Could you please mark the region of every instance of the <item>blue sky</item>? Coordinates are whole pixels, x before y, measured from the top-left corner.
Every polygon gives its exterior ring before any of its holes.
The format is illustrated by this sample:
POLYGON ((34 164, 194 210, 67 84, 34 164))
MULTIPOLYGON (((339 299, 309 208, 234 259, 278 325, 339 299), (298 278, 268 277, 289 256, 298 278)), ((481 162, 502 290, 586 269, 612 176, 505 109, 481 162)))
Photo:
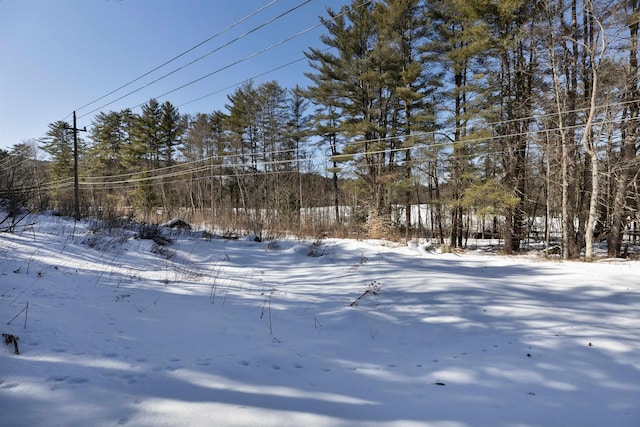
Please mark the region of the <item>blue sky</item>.
MULTIPOLYGON (((71 113, 77 109, 78 127, 89 126, 96 113, 91 111, 136 89, 140 90, 101 109, 106 111, 137 107, 152 98, 171 101, 183 113, 210 112, 223 109, 227 96, 234 89, 223 89, 301 58, 310 46, 319 47, 323 27, 315 29, 236 65, 230 65, 318 24, 320 15, 326 16, 326 6, 336 10, 350 0, 313 0, 274 22, 223 48, 225 44, 299 5, 306 0, 278 0, 256 15, 133 84, 87 107, 82 107, 171 59, 261 8, 270 4, 272 0, 0 0, 0 148, 7 148, 27 140, 44 136, 50 123, 60 120, 71 121, 71 113), (152 84, 150 82, 216 49, 214 53, 152 84), (166 96, 161 95, 210 73, 215 74, 166 96), (214 95, 189 103, 194 99, 219 91, 214 95)), ((274 79, 287 88, 298 83, 305 87, 309 82, 302 74, 310 69, 304 60, 255 79, 256 83, 274 79)))

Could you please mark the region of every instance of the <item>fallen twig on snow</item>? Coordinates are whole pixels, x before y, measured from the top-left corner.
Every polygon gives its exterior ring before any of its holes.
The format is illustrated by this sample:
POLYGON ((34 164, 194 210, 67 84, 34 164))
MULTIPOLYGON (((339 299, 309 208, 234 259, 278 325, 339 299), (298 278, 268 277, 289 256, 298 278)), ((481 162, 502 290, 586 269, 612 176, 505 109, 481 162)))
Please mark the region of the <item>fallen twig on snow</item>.
POLYGON ((349 305, 352 306, 352 307, 358 305, 361 300, 368 294, 379 295, 380 289, 380 288, 379 284, 375 281, 372 282, 372 283, 368 285, 367 289, 355 300, 349 305))

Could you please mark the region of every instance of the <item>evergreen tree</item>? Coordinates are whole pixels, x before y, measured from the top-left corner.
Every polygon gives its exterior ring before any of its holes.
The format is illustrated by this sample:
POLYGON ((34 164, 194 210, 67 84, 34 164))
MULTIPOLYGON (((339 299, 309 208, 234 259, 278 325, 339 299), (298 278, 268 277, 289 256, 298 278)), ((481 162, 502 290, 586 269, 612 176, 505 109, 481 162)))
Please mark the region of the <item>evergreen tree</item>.
POLYGON ((220 176, 223 172, 221 166, 224 160, 226 145, 225 131, 227 116, 218 110, 211 114, 198 113, 194 116, 187 117, 187 126, 183 140, 181 151, 185 159, 192 164, 191 168, 195 169, 190 185, 190 203, 194 210, 201 211, 208 207, 212 215, 212 221, 221 206, 221 189, 223 180, 220 176), (208 170, 205 165, 209 165, 208 170))
POLYGON ((258 144, 260 152, 260 161, 264 175, 260 178, 260 182, 256 181, 256 189, 260 195, 255 201, 259 207, 269 212, 266 225, 271 228, 282 227, 284 219, 291 210, 288 202, 291 194, 291 188, 290 175, 282 173, 291 167, 290 158, 285 136, 288 120, 287 90, 274 81, 261 83, 257 88, 257 102, 256 106, 257 116, 258 144))
POLYGON ((131 131, 130 120, 132 113, 127 109, 119 112, 112 111, 108 113, 101 112, 93 119, 90 133, 90 137, 93 143, 89 149, 87 155, 92 159, 89 163, 89 171, 91 175, 105 176, 118 174, 123 172, 125 149, 130 143, 131 138, 130 131, 131 131))
POLYGON ((137 168, 148 169, 161 167, 163 137, 161 128, 162 116, 162 109, 156 99, 151 99, 148 103, 142 106, 141 114, 135 117, 133 123, 131 144, 127 147, 127 152, 128 164, 137 168))
POLYGON ((486 156, 496 159, 501 159, 503 181, 506 188, 512 190, 512 196, 519 200, 518 204, 503 212, 506 218, 505 231, 505 253, 519 250, 521 240, 525 238, 526 208, 525 204, 528 197, 526 185, 526 158, 531 138, 528 134, 534 109, 534 91, 538 85, 536 62, 537 42, 533 35, 535 6, 529 2, 521 0, 501 0, 494 3, 487 9, 485 19, 489 23, 492 37, 491 44, 491 55, 500 66, 488 67, 487 73, 490 77, 490 93, 495 94, 486 98, 493 104, 486 107, 496 112, 490 118, 501 124, 495 129, 498 143, 490 145, 499 147, 501 156, 492 155, 486 156))
POLYGON ((421 53, 426 33, 426 22, 423 3, 419 0, 386 0, 373 8, 378 30, 378 41, 376 45, 375 53, 383 67, 389 87, 393 88, 394 96, 389 126, 389 158, 390 172, 395 178, 390 190, 398 193, 398 200, 404 199, 406 238, 410 237, 412 220, 411 215, 411 205, 414 201, 412 170, 414 166, 412 155, 413 148, 418 140, 413 137, 413 133, 433 130, 434 110, 433 96, 438 85, 432 82, 433 74, 424 66, 421 53))
MULTIPOLYGON (((41 141, 40 148, 50 156, 51 161, 49 169, 49 176, 54 182, 51 193, 56 202, 54 207, 59 209, 66 214, 73 212, 74 201, 72 196, 73 192, 68 190, 73 189, 74 163, 74 143, 73 132, 68 124, 63 121, 58 121, 49 125, 49 129, 46 135, 41 141)), ((78 156, 80 157, 84 143, 78 136, 78 156)))
POLYGON ((297 84, 290 92, 288 103, 288 119, 283 147, 284 160, 292 163, 285 163, 285 169, 288 171, 295 171, 297 176, 297 182, 292 182, 292 184, 297 184, 297 189, 292 186, 288 199, 289 199, 288 207, 295 210, 295 218, 300 226, 300 211, 302 207, 304 194, 303 187, 303 162, 307 156, 306 146, 309 136, 310 118, 307 114, 307 110, 309 105, 309 101, 305 96, 304 90, 297 84))
POLYGON ((221 112, 217 111, 211 114, 198 113, 194 116, 190 116, 186 118, 187 125, 180 150, 187 161, 192 161, 209 159, 217 163, 222 160, 220 158, 224 153, 225 149, 224 132, 225 123, 227 116, 221 112))
POLYGON ((63 121, 59 121, 50 124, 46 135, 41 141, 40 148, 50 156, 51 160, 50 172, 51 176, 54 180, 67 180, 73 177, 74 149, 73 133, 69 124, 63 121))
POLYGON ((138 209, 142 212, 143 220, 145 222, 149 221, 151 213, 158 203, 158 197, 149 173, 145 171, 134 177, 135 182, 135 186, 131 192, 130 196, 134 207, 138 209))
MULTIPOLYGON (((122 174, 126 171, 126 148, 131 144, 131 119, 133 115, 129 108, 118 112, 112 111, 107 113, 101 112, 93 119, 90 131, 90 137, 93 143, 87 151, 83 169, 92 177, 103 177, 122 174)), ((106 182, 106 179, 98 179, 95 184, 90 186, 88 192, 92 205, 98 209, 98 214, 113 217, 120 214, 120 209, 126 202, 123 194, 108 186, 100 185, 100 182, 106 182)))
MULTIPOLYGON (((353 0, 350 7, 345 6, 337 13, 328 8, 329 19, 323 21, 329 33, 320 39, 326 46, 335 48, 336 54, 320 49, 311 49, 306 54, 315 73, 307 74, 313 83, 309 92, 315 103, 323 105, 330 111, 334 111, 343 118, 338 125, 339 132, 350 139, 350 143, 343 149, 344 154, 352 155, 358 176, 367 185, 372 216, 388 215, 390 207, 389 187, 393 177, 398 150, 408 139, 397 137, 403 134, 408 136, 417 120, 412 117, 418 102, 423 96, 419 82, 423 76, 419 59, 416 55, 422 23, 417 14, 419 3, 412 1, 389 1, 381 3, 372 3, 353 0)), ((410 163, 410 154, 405 150, 405 159, 410 163)), ((408 177, 406 169, 404 175, 408 177)))
POLYGON ((451 145, 449 188, 450 188, 449 204, 451 209, 451 226, 450 245, 459 247, 463 246, 464 232, 463 207, 461 203, 464 188, 469 186, 474 175, 473 158, 474 147, 470 142, 485 134, 480 125, 484 106, 478 103, 482 89, 484 70, 477 72, 477 66, 481 65, 490 45, 488 27, 483 18, 488 3, 481 0, 466 1, 456 0, 430 0, 428 4, 427 13, 433 28, 426 50, 429 60, 441 67, 445 77, 449 80, 444 96, 447 110, 437 112, 445 119, 447 129, 445 138, 451 145), (478 129, 480 134, 475 133, 478 129))
POLYGON ((228 98, 229 103, 224 106, 229 111, 227 123, 229 134, 229 160, 230 168, 233 174, 233 178, 229 185, 229 189, 232 206, 245 215, 240 217, 245 221, 244 225, 258 235, 262 234, 260 222, 256 216, 251 214, 250 208, 256 206, 250 202, 260 202, 261 194, 256 194, 255 182, 259 156, 258 148, 259 138, 257 122, 258 118, 257 105, 258 94, 251 81, 237 88, 228 98))
POLYGON ((285 139, 284 136, 288 122, 287 99, 287 91, 275 81, 271 81, 259 85, 257 88, 257 97, 255 107, 257 111, 257 118, 258 144, 264 171, 278 171, 287 166, 281 160, 287 156, 286 148, 283 144, 285 139))
POLYGON ((374 99, 376 92, 374 85, 376 76, 371 68, 371 52, 375 43, 375 24, 371 14, 372 4, 353 0, 349 6, 343 6, 338 13, 328 8, 327 13, 331 19, 322 20, 328 33, 320 38, 326 46, 336 49, 336 55, 327 50, 311 48, 306 54, 311 66, 317 72, 306 74, 313 82, 309 92, 316 102, 337 113, 342 117, 337 131, 351 140, 350 144, 344 147, 343 151, 357 161, 361 169, 361 177, 369 183, 371 197, 369 201, 373 216, 383 212, 382 193, 379 182, 379 169, 385 164, 376 160, 385 152, 381 150, 374 152, 374 143, 380 140, 377 129, 376 113, 376 107, 382 107, 383 103, 376 105, 374 99))
POLYGON ((176 150, 180 147, 182 137, 186 128, 186 123, 185 119, 181 117, 176 107, 172 105, 168 100, 162 104, 161 109, 159 128, 159 143, 158 154, 160 162, 165 166, 169 166, 173 165, 176 150))
POLYGON ((252 82, 247 82, 228 96, 229 103, 225 106, 229 113, 228 126, 230 133, 230 150, 236 157, 231 160, 233 164, 249 165, 253 170, 257 170, 258 148, 258 137, 257 115, 258 94, 252 82))
POLYGON ((336 223, 341 223, 340 208, 339 172, 341 172, 340 163, 351 159, 351 156, 339 155, 342 153, 344 145, 340 136, 340 125, 341 117, 335 106, 329 105, 318 105, 312 117, 312 128, 311 133, 319 137, 318 145, 323 148, 330 158, 329 164, 326 169, 332 176, 333 201, 334 215, 336 223))
POLYGON ((292 161, 291 165, 286 166, 286 169, 291 170, 301 171, 302 167, 301 163, 303 158, 306 154, 303 149, 304 144, 307 142, 310 130, 310 118, 307 112, 309 105, 309 101, 305 95, 305 91, 297 84, 290 92, 288 100, 288 120, 286 128, 283 154, 286 159, 292 161))

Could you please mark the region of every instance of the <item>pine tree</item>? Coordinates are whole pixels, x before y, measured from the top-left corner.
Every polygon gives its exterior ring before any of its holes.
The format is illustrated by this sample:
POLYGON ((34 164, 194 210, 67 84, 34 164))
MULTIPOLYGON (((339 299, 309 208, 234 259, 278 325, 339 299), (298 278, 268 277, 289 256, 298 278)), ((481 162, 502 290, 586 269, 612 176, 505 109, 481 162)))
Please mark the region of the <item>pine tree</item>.
POLYGON ((426 34, 426 21, 422 2, 418 0, 386 0, 373 8, 378 30, 378 40, 375 51, 384 67, 388 86, 393 88, 393 99, 389 136, 389 159, 390 171, 395 177, 394 182, 391 186, 391 191, 400 192, 405 206, 405 238, 410 238, 412 220, 411 215, 413 199, 413 187, 412 170, 414 166, 412 156, 413 148, 418 140, 412 136, 414 132, 423 132, 433 129, 434 113, 434 105, 427 102, 437 88, 430 80, 432 75, 423 64, 421 53, 426 34))
POLYGON ((186 128, 186 123, 184 119, 179 113, 177 108, 167 101, 162 104, 161 109, 159 128, 159 149, 158 147, 160 161, 163 166, 170 166, 174 164, 176 152, 180 147, 182 137, 186 128))
POLYGON ((448 130, 445 137, 452 145, 449 186, 450 187, 451 229, 450 242, 451 246, 463 246, 464 231, 463 210, 461 200, 464 188, 469 185, 474 174, 473 166, 474 148, 470 142, 480 136, 474 133, 474 124, 480 121, 483 108, 477 102, 477 95, 480 91, 484 73, 475 71, 475 67, 481 63, 490 46, 486 22, 482 18, 487 4, 481 0, 466 1, 456 0, 433 0, 428 2, 427 13, 433 29, 426 51, 428 59, 441 67, 451 89, 444 94, 445 104, 451 106, 449 110, 438 112, 445 117, 448 130))
POLYGON ((89 163, 89 173, 92 175, 105 176, 118 174, 123 172, 125 148, 129 144, 131 139, 129 118, 133 115, 129 109, 118 112, 112 111, 108 113, 101 112, 93 119, 90 131, 90 137, 93 143, 89 148, 87 155, 92 159, 89 163))
POLYGON ((264 174, 261 178, 260 182, 256 182, 256 186, 261 196, 256 201, 268 212, 267 219, 269 228, 284 227, 284 223, 291 210, 289 202, 292 189, 289 172, 291 165, 291 153, 287 144, 286 131, 289 120, 287 100, 288 91, 275 81, 271 81, 260 84, 257 88, 257 102, 256 107, 257 117, 258 144, 260 152, 260 161, 264 174))
POLYGON ((282 87, 275 81, 272 81, 260 84, 257 88, 257 97, 255 106, 257 113, 258 148, 260 152, 262 166, 264 171, 270 171, 275 172, 286 168, 289 166, 282 162, 287 155, 286 147, 283 144, 285 140, 284 135, 288 122, 287 99, 287 90, 282 87))
POLYGON ((139 170, 157 168, 161 167, 161 161, 163 156, 162 149, 162 132, 161 128, 162 116, 162 111, 157 99, 151 99, 148 103, 142 106, 141 114, 135 117, 133 123, 131 144, 127 147, 127 163, 139 170))
POLYGON ((56 180, 63 180, 73 178, 73 136, 70 125, 63 121, 58 121, 50 125, 46 135, 41 141, 40 148, 48 154, 51 158, 51 168, 50 166, 51 177, 56 180))
POLYGON ((252 82, 247 82, 228 96, 229 103, 225 106, 229 113, 228 126, 230 133, 230 150, 236 156, 231 163, 235 164, 248 165, 254 170, 257 170, 258 148, 257 115, 256 107, 258 94, 252 82))
MULTIPOLYGON (((417 1, 394 1, 379 3, 352 1, 349 7, 344 6, 339 13, 328 9, 329 18, 323 21, 328 33, 320 39, 325 45, 336 49, 336 54, 320 49, 311 49, 306 54, 315 73, 307 73, 313 84, 308 90, 315 104, 325 106, 319 112, 326 117, 327 111, 340 115, 342 119, 336 122, 338 133, 350 140, 338 154, 345 154, 356 167, 356 173, 368 189, 370 212, 373 217, 386 216, 390 213, 390 190, 397 164, 398 151, 409 141, 408 137, 418 120, 413 114, 423 96, 419 82, 422 77, 422 70, 417 52, 422 24, 417 1)), ((404 150, 406 165, 411 163, 410 150, 404 150)), ((403 175, 409 179, 408 168, 403 175)))
POLYGON ((537 49, 536 40, 533 36, 535 6, 529 2, 521 0, 501 0, 494 3, 487 9, 485 19, 489 24, 492 37, 490 54, 500 66, 488 68, 487 72, 490 76, 490 89, 494 96, 487 97, 493 105, 488 105, 487 110, 493 110, 496 114, 489 117, 500 124, 495 131, 498 137, 497 144, 491 145, 499 147, 500 156, 490 155, 495 159, 500 159, 504 186, 520 203, 503 212, 506 219, 505 229, 505 253, 519 250, 521 241, 525 236, 525 204, 528 197, 526 185, 526 166, 530 137, 528 133, 534 108, 534 91, 538 83, 536 77, 537 49))
POLYGON ((303 163, 307 155, 305 146, 308 141, 310 133, 310 118, 307 113, 309 102, 305 95, 305 91, 297 84, 294 88, 289 91, 288 106, 288 117, 283 148, 283 161, 285 161, 285 170, 288 171, 291 178, 289 182, 290 188, 286 198, 286 207, 289 211, 293 211, 293 218, 301 227, 300 214, 303 203, 304 194, 303 187, 303 163))
POLYGON ((198 113, 193 116, 186 116, 187 126, 180 150, 187 161, 195 161, 208 159, 222 153, 221 146, 222 123, 219 119, 220 115, 224 116, 224 113, 215 112, 211 115, 202 113, 198 113))
MULTIPOLYGON (((54 206, 66 214, 72 212, 74 203, 71 189, 73 184, 74 162, 74 148, 73 133, 69 124, 63 121, 58 121, 49 125, 49 129, 45 137, 41 140, 41 144, 40 148, 50 156, 51 162, 49 169, 50 178, 54 181, 54 186, 51 193, 56 202, 54 206)), ((82 139, 78 138, 78 154, 80 157, 84 144, 82 139)))
POLYGON ((385 165, 377 160, 385 151, 379 150, 373 154, 374 143, 380 140, 376 131, 375 76, 371 68, 371 54, 375 41, 375 24, 371 14, 372 5, 359 1, 352 1, 350 6, 343 6, 339 12, 327 9, 330 19, 322 20, 329 34, 321 36, 321 41, 327 46, 337 50, 337 55, 325 50, 311 48, 306 54, 311 66, 317 72, 306 74, 313 82, 310 91, 315 101, 342 116, 339 126, 339 133, 350 139, 350 143, 343 148, 343 153, 351 156, 361 168, 360 176, 367 182, 371 190, 369 203, 373 215, 382 214, 382 192, 379 184, 380 168, 385 165))

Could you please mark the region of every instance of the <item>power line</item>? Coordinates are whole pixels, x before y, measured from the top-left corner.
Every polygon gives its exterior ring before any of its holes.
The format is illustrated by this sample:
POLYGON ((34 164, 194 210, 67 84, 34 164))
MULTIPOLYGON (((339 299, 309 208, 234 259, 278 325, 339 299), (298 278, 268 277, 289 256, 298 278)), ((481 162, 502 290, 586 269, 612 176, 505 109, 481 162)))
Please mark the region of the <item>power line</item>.
POLYGON ((201 100, 211 96, 215 95, 243 84, 263 76, 287 67, 299 62, 303 61, 306 57, 301 57, 297 59, 276 67, 259 74, 255 75, 244 80, 240 82, 230 85, 226 87, 207 94, 183 103, 178 105, 178 108, 201 100))
MULTIPOLYGON (((182 57, 208 42, 230 30, 268 8, 278 2, 280 0, 274 0, 269 3, 219 31, 201 42, 186 50, 174 57, 166 61, 160 65, 113 90, 102 96, 76 109, 77 112, 107 97, 136 82, 176 60, 182 57)), ((83 117, 87 114, 80 116, 83 117)))
MULTIPOLYGON (((196 79, 176 88, 155 97, 156 98, 161 98, 214 75, 218 73, 248 60, 263 53, 303 35, 320 27, 325 25, 326 22, 334 20, 341 16, 346 14, 349 10, 345 10, 328 19, 324 20, 319 23, 264 48, 234 62, 196 79)), ((305 59, 304 57, 295 60, 274 68, 258 75, 244 80, 244 81, 213 92, 180 105, 185 105, 227 90, 252 79, 255 77, 259 77, 301 61, 305 59)), ((373 2, 375 0, 368 0, 356 6, 356 8, 361 8, 373 2)), ((146 103, 141 103, 132 108, 139 108, 146 103)), ((328 48, 321 51, 323 52, 332 49, 328 48)))
MULTIPOLYGON (((576 124, 571 126, 537 129, 521 133, 514 133, 486 136, 488 137, 473 138, 458 142, 465 143, 477 143, 497 141, 508 137, 553 132, 557 132, 563 130, 573 130, 582 128, 583 124, 576 124)), ((402 135, 390 136, 368 140, 355 140, 350 142, 365 143, 411 138, 423 138, 427 137, 434 138, 439 134, 443 134, 447 132, 452 133, 457 129, 454 127, 433 131, 415 132, 409 135, 402 135)), ((493 127, 515 121, 530 120, 537 120, 549 117, 556 117, 558 113, 551 113, 524 118, 494 122, 485 124, 482 126, 493 127)), ((133 172, 129 173, 109 176, 90 177, 93 179, 108 179, 130 177, 141 174, 139 172, 133 172)), ((624 106, 635 101, 619 102, 599 106, 599 108, 608 108, 624 106)), ((434 143, 429 144, 429 148, 450 147, 450 142, 434 143)), ((620 123, 620 120, 609 119, 597 122, 596 125, 613 124, 620 123)), ((179 166, 214 160, 213 156, 211 158, 184 163, 179 166)), ((367 155, 379 154, 383 152, 389 152, 389 150, 381 150, 370 152, 357 154, 367 155)), ((167 167, 150 170, 148 173, 154 173, 173 168, 175 166, 167 167)), ((584 108, 563 112, 562 114, 574 113, 587 110, 588 106, 584 108)), ((623 121, 628 122, 638 121, 638 118, 630 117, 623 121)), ((310 160, 330 160, 333 156, 329 156, 324 158, 314 158, 310 160)), ((222 159, 227 157, 240 156, 235 154, 228 154, 217 158, 222 159)), ((407 148, 397 148, 392 151, 404 152, 407 148)), ((275 151, 268 154, 274 155, 285 151, 275 151)), ((303 159, 307 161, 310 159, 303 159)))
MULTIPOLYGON (((344 11, 326 20, 270 45, 243 58, 220 68, 216 70, 155 97, 157 99, 178 91, 241 63, 281 45, 324 25, 328 21, 334 20, 348 12, 344 11)), ((180 68, 174 70, 145 85, 138 88, 116 99, 78 117, 81 118, 85 117, 103 108, 129 96, 139 91, 193 63, 248 35, 265 26, 271 24, 276 20, 281 18, 310 2, 312 0, 306 0, 270 20, 247 32, 233 40, 215 49, 180 68)), ((303 57, 298 60, 292 61, 284 65, 275 68, 259 75, 260 76, 291 65, 304 59, 303 57)), ((362 3, 357 5, 356 8, 361 8, 373 2, 375 0, 367 0, 362 3)), ((237 84, 204 96, 203 98, 221 92, 237 85, 237 84)), ((132 107, 132 109, 138 108, 145 104, 144 102, 132 107)), ((186 103, 195 102, 195 99, 186 103)))
MULTIPOLYGON (((528 118, 522 118, 510 120, 500 121, 489 124, 485 126, 496 126, 502 124, 507 124, 511 122, 518 121, 523 121, 537 119, 541 119, 545 117, 557 117, 559 113, 550 113, 545 115, 526 117, 528 118)), ((513 134, 493 136, 487 138, 483 138, 475 140, 461 141, 470 143, 475 142, 490 142, 494 140, 511 136, 523 135, 525 134, 517 134, 513 134)), ((160 96, 164 96, 170 93, 174 92, 211 75, 215 73, 215 72, 194 81, 186 84, 175 89, 160 96)), ((261 51, 257 52, 242 60, 238 62, 232 64, 224 68, 228 68, 236 64, 259 54, 263 52, 265 49, 261 51)), ((562 129, 556 128, 554 129, 545 129, 538 131, 533 131, 525 133, 526 134, 541 132, 558 131, 562 129)), ((291 62, 279 67, 275 68, 274 70, 282 68, 304 59, 305 58, 301 58, 301 59, 291 62)), ((210 94, 199 98, 195 100, 190 101, 181 105, 185 105, 187 104, 206 97, 212 95, 210 94)), ((573 110, 574 112, 585 111, 588 109, 586 108, 573 110)), ((304 31, 303 33, 311 30, 320 26, 320 24, 309 29, 304 31)), ((281 44, 296 36, 294 36, 279 43, 275 45, 281 44)), ((626 103, 616 103, 610 105, 623 105, 626 103)), ((415 133, 410 136, 420 136, 420 133, 415 133)), ((436 144, 436 145, 447 146, 446 142, 441 144, 436 144)), ((428 135, 433 133, 426 132, 421 135, 428 135)), ((581 128, 583 125, 576 125, 575 128, 581 128)), ((405 138, 406 136, 402 135, 395 138, 405 138)), ((401 148, 396 151, 404 151, 406 148, 401 148)), ((229 88, 229 87, 219 91, 214 93, 218 93, 229 88)), ((259 75, 260 76, 269 72, 274 71, 272 70, 259 75)), ((392 138, 390 137, 388 138, 384 138, 384 140, 388 140, 392 138)), ((330 157, 325 157, 324 160, 330 159, 330 157)), ((80 117, 88 116, 88 113, 80 117)), ((565 125, 564 130, 569 129, 565 125)), ((166 175, 168 178, 174 175, 166 175)), ((274 45, 273 45, 266 50, 276 46, 274 45)), ((571 113, 569 112, 564 112, 563 114, 571 113)), ((379 140, 377 139, 369 142, 377 141, 379 140)), ((365 142, 367 141, 361 140, 360 142, 365 142)), ((629 103, 636 101, 628 101, 629 103)), ((373 153, 367 153, 372 155, 373 153)), ((237 85, 233 85, 232 87, 237 85)), ((139 106, 143 104, 137 105, 139 106)), ((611 121, 612 123, 615 121, 611 121)))
MULTIPOLYGON (((241 35, 203 55, 198 58, 155 79, 150 82, 131 91, 123 95, 118 98, 88 112, 78 117, 84 117, 102 109, 103 108, 142 90, 173 74, 218 51, 242 39, 260 29, 271 24, 301 7, 310 2, 312 0, 306 0, 302 2, 277 16, 241 35)), ((183 88, 200 80, 239 63, 243 61, 239 61, 206 76, 157 97, 158 98, 183 88)), ((144 104, 140 104, 132 108, 136 108, 144 104)))
POLYGON ((2 159, 2 161, 0 161, 0 168, 6 169, 10 168, 14 168, 21 164, 26 159, 20 160, 20 163, 16 164, 18 165, 14 164, 9 165, 14 157, 21 157, 30 153, 27 152, 30 151, 28 148, 23 148, 22 150, 14 152, 10 152, 6 158, 2 159), (10 166, 5 166, 8 165, 10 166))
MULTIPOLYGON (((241 154, 229 153, 217 158, 209 158, 151 170, 144 173, 153 173, 168 171, 159 175, 152 175, 143 177, 139 176, 142 172, 134 172, 120 175, 93 177, 84 177, 79 186, 86 187, 108 189, 116 189, 123 185, 130 185, 139 182, 145 182, 196 174, 205 171, 210 172, 216 169, 235 170, 246 167, 247 163, 240 162, 219 164, 209 163, 213 160, 218 161, 234 157, 239 158, 241 154), (132 178, 112 181, 115 177, 122 178, 127 176, 132 178), (195 166, 187 169, 183 167, 191 164, 195 166), (100 178, 104 181, 95 181, 100 178)), ((307 157, 303 159, 262 160, 257 163, 262 167, 307 162, 327 162, 332 161, 334 156, 328 155, 324 156, 307 157)), ((39 187, 31 186, 20 189, 64 189, 72 186, 71 178, 68 178, 48 183, 39 187)), ((267 170, 248 172, 244 169, 239 173, 243 176, 260 176, 286 173, 286 171, 267 170)), ((363 153, 355 153, 354 157, 359 156, 381 154, 387 154, 391 152, 402 152, 407 150, 407 147, 391 149, 370 151, 363 153)), ((195 179, 216 178, 235 176, 236 172, 223 174, 213 174, 168 182, 163 183, 177 183, 195 179)), ((515 135, 494 135, 470 141, 477 143, 515 135)), ((424 148, 450 147, 451 143, 445 142, 439 143, 430 143, 424 148)), ((472 159, 480 156, 469 152, 468 154, 455 155, 455 158, 467 158, 472 159)), ((546 133, 550 131, 560 131, 559 127, 554 129, 542 129, 529 132, 536 134, 546 133)), ((595 125, 601 125, 619 122, 612 120, 603 120, 595 125)), ((501 150, 490 153, 492 155, 508 154, 509 150, 501 150)), ((292 150, 277 150, 268 153, 272 156, 292 150)), ((358 166, 344 163, 343 168, 352 170, 358 166)), ((369 164, 367 166, 383 166, 387 164, 378 162, 369 164)), ((638 121, 638 118, 629 118, 628 121, 638 121)), ((632 164, 626 168, 633 168, 632 164)), ((557 184, 557 181, 549 180, 557 184)))
MULTIPOLYGON (((199 172, 212 170, 212 168, 228 168, 247 167, 246 163, 241 162, 220 164, 206 163, 215 160, 219 161, 230 158, 240 158, 242 154, 231 153, 215 158, 209 158, 190 162, 169 167, 156 169, 145 172, 149 174, 174 169, 180 169, 162 174, 140 177, 140 172, 113 176, 85 177, 81 184, 85 186, 98 186, 120 184, 129 184, 137 182, 142 182, 193 174, 199 172), (129 175, 132 178, 115 181, 108 181, 116 177, 121 178, 129 175), (184 165, 193 164, 195 167, 184 169, 184 165), (94 181, 98 179, 104 179, 104 181, 94 181), (202 164, 196 167, 198 163, 202 164), (138 177, 133 178, 136 174, 138 177)), ((330 155, 297 159, 271 160, 262 160, 257 163, 261 166, 274 166, 313 161, 332 161, 335 156, 330 155)), ((403 147, 399 148, 369 151, 354 154, 353 156, 369 156, 394 152, 403 152, 417 147, 403 147)), ((504 138, 504 135, 491 136, 465 141, 471 143, 477 143, 504 138)), ((450 143, 446 142, 438 143, 429 143, 427 148, 449 147, 450 143)), ((474 154, 456 155, 456 158, 475 158, 480 156, 474 154)), ((292 150, 277 150, 267 153, 271 156, 288 152, 292 150)), ((280 171, 264 171, 255 173, 259 175, 283 173, 280 171)), ((508 154, 509 150, 492 151, 491 155, 508 154)), ((595 124, 601 125, 618 122, 612 120, 602 121, 595 124)), ((527 133, 547 133, 550 129, 541 129, 527 133)), ((433 132, 425 132, 424 135, 433 135, 433 132)), ((389 140, 397 137, 389 137, 384 140, 389 140)), ((379 140, 371 140, 368 142, 374 142, 379 140)), ((380 162, 377 166, 384 166, 380 162)))
MULTIPOLYGON (((207 74, 176 88, 157 96, 156 98, 161 98, 212 76, 220 72, 246 61, 252 58, 268 51, 310 31, 318 27, 319 25, 308 28, 292 36, 270 45, 247 56, 207 74)), ((134 107, 135 108, 140 107, 146 103, 141 103, 134 107)))

